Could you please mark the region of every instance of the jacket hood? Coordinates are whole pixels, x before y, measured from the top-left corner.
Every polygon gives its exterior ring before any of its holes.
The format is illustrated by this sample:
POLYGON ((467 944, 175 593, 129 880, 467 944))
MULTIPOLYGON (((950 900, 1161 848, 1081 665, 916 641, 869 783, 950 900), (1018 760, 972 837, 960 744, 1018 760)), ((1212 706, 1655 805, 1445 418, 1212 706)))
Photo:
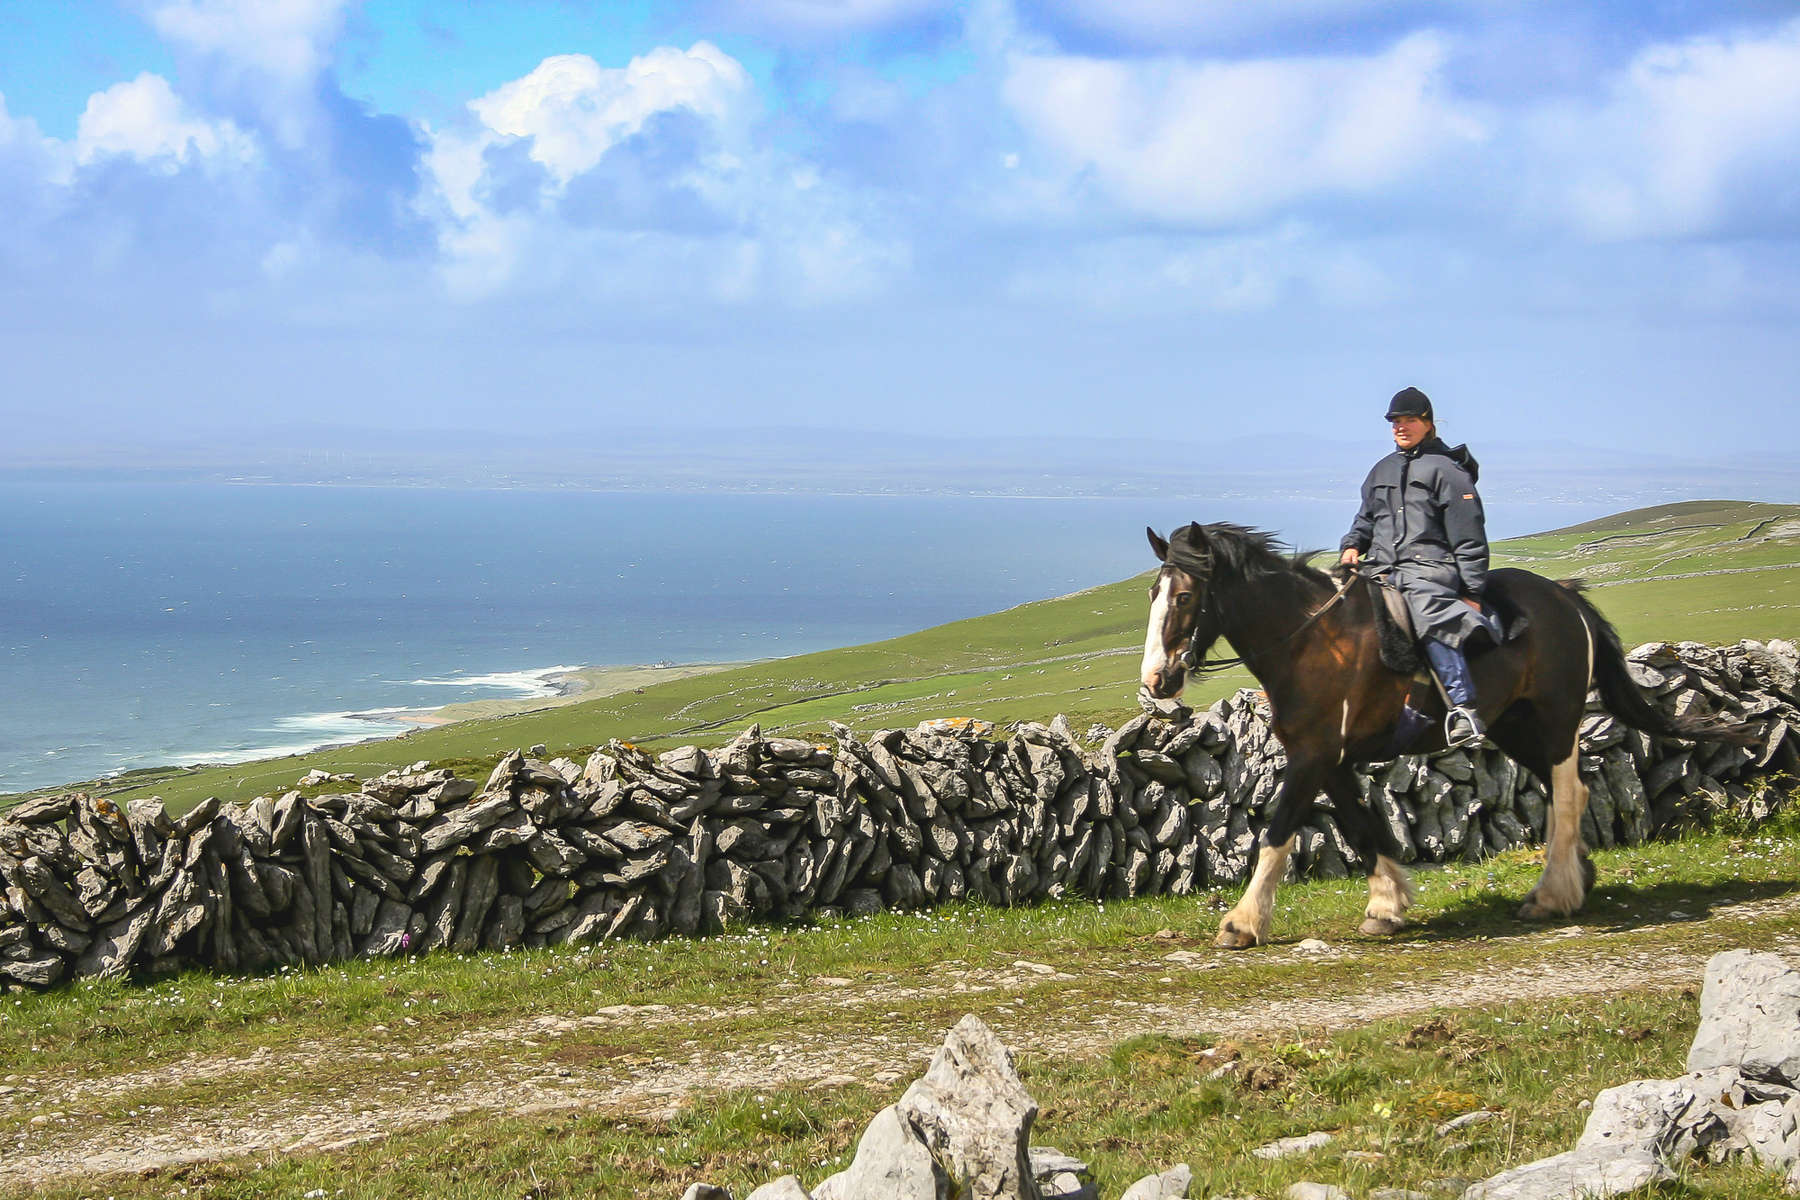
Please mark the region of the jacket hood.
POLYGON ((1460 466, 1469 474, 1471 482, 1478 482, 1479 472, 1479 464, 1466 445, 1449 446, 1434 435, 1419 443, 1413 452, 1414 456, 1429 454, 1437 454, 1448 458, 1460 466))

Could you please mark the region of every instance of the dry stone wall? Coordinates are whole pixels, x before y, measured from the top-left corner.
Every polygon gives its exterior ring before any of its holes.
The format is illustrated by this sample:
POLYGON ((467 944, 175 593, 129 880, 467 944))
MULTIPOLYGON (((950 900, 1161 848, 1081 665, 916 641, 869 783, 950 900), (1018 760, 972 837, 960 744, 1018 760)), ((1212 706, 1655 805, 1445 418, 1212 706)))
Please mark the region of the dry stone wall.
MULTIPOLYGON (((308 797, 300 789, 235 807, 210 800, 175 818, 154 798, 123 804, 77 792, 29 802, 0 818, 0 982, 41 988, 72 978, 204 967, 228 972, 447 948, 463 951, 717 931, 734 922, 909 909, 960 899, 1010 906, 1066 895, 1108 898, 1191 891, 1240 881, 1252 856, 1252 820, 1275 793, 1285 760, 1258 693, 1243 691, 1180 723, 1136 717, 1098 744, 1078 738, 1064 720, 1017 725, 1003 741, 978 721, 939 721, 862 738, 837 725, 828 744, 763 735, 754 727, 720 750, 686 747, 655 756, 616 741, 579 763, 508 754, 482 786, 439 769, 392 773, 308 797)), ((1729 810, 1759 820, 1782 794, 1758 781, 1800 761, 1800 657, 1789 642, 1711 648, 1694 643, 1642 646, 1630 656, 1633 676, 1670 713, 1720 713, 1756 723, 1763 736, 1754 748, 1650 738, 1595 709, 1583 724, 1582 774, 1593 792, 1583 831, 1591 846, 1640 841, 1688 814, 1729 810)), ((1363 773, 1365 791, 1414 861, 1470 859, 1543 837, 1547 804, 1543 786, 1495 751, 1402 758, 1363 773)), ((1337 876, 1361 867, 1327 810, 1301 833, 1296 870, 1337 876)))

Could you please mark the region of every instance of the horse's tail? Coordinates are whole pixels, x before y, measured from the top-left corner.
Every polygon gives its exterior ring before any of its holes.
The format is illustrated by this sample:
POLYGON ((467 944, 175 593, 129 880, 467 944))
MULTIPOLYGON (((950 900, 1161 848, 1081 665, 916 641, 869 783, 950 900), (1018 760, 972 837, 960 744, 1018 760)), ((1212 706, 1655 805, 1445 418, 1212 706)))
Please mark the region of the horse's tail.
POLYGON ((1559 584, 1568 591, 1589 629, 1594 647, 1592 687, 1597 688, 1608 711, 1632 727, 1652 734, 1696 740, 1720 741, 1745 746, 1759 743, 1762 737, 1751 725, 1722 718, 1675 717, 1664 713, 1652 703, 1629 674, 1625 652, 1615 629, 1586 596, 1581 580, 1559 580, 1559 584))

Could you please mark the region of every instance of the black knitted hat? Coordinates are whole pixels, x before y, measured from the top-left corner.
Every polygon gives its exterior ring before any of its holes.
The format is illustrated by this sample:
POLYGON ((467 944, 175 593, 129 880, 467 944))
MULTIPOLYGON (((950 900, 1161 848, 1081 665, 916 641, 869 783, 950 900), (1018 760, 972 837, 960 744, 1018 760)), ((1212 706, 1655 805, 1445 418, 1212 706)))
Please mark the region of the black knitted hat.
POLYGON ((1394 394, 1389 404, 1385 419, 1390 420, 1400 416, 1415 416, 1434 423, 1434 419, 1431 401, 1427 395, 1415 387, 1408 387, 1394 394))

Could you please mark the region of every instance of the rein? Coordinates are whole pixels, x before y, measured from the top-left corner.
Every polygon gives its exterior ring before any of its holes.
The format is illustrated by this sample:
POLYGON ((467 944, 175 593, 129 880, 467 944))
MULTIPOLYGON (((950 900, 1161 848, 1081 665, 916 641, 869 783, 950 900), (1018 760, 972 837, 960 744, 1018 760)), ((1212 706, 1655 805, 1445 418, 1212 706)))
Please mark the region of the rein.
MULTIPOLYGON (((1217 660, 1209 664, 1202 662, 1199 644, 1200 627, 1196 622, 1196 628, 1188 646, 1177 659, 1188 672, 1196 674, 1206 671, 1218 670, 1247 664, 1242 656, 1217 660)), ((1310 628, 1345 596, 1350 587, 1361 575, 1353 570, 1346 574, 1343 582, 1323 605, 1312 613, 1296 629, 1276 643, 1271 649, 1286 645, 1310 628)))

